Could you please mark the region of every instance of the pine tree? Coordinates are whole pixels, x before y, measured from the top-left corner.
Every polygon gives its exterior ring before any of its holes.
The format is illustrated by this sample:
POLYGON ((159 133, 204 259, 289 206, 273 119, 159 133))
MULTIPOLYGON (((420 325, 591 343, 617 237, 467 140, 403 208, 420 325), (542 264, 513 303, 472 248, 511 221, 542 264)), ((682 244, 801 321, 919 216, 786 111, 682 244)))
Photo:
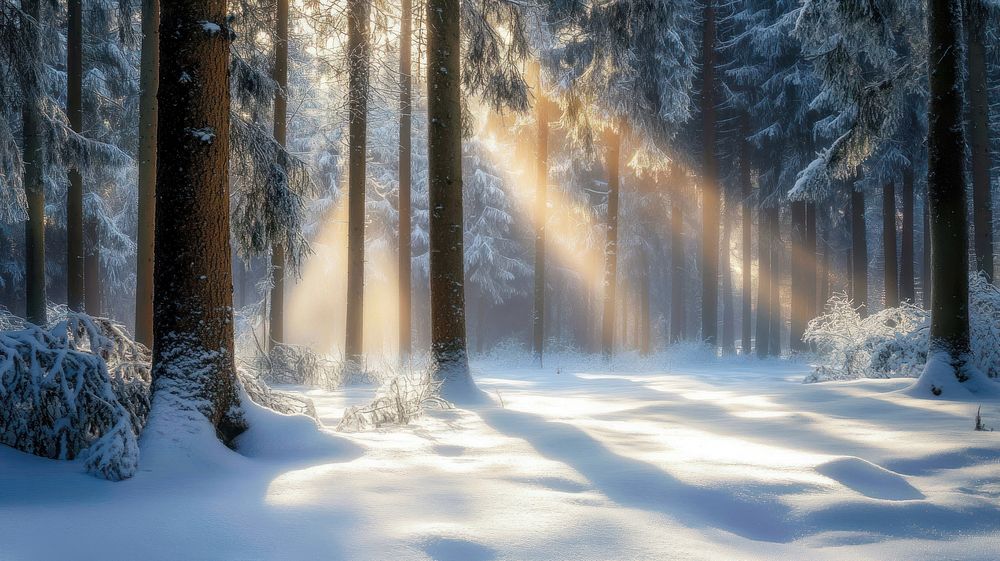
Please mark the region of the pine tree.
MULTIPOLYGON (((83 178, 79 169, 71 167, 69 171, 66 207, 67 251, 67 302, 70 309, 83 312, 85 304, 85 276, 83 178)), ((67 114, 72 130, 78 134, 83 134, 83 109, 82 90, 83 68, 83 11, 82 0, 68 0, 67 59, 67 114)))
POLYGON ((991 154, 990 107, 987 82, 987 65, 986 38, 989 9, 983 0, 965 0, 967 52, 967 62, 965 90, 968 101, 968 133, 971 156, 971 171, 973 198, 975 269, 984 273, 992 283, 994 270, 993 211, 991 183, 992 158, 991 154))
POLYGON ((399 51, 399 84, 400 90, 399 105, 398 206, 398 252, 399 286, 398 290, 399 306, 399 354, 401 365, 409 356, 412 350, 412 334, 411 315, 412 311, 411 290, 412 276, 411 272, 412 262, 411 238, 412 234, 411 216, 412 146, 412 102, 411 98, 412 82, 411 70, 412 26, 412 0, 401 0, 399 51))
POLYGON ((224 440, 229 441, 243 430, 244 422, 240 415, 233 347, 232 271, 229 241, 229 48, 232 35, 225 0, 175 0, 161 4, 160 51, 171 55, 161 59, 158 98, 159 102, 154 283, 153 401, 146 438, 173 439, 191 428, 175 426, 176 421, 197 425, 202 414, 224 440))
MULTIPOLYGON (((272 71, 272 78, 275 84, 273 127, 273 136, 275 141, 283 150, 286 146, 287 140, 288 65, 289 51, 289 0, 276 0, 274 43, 274 63, 272 71)), ((267 344, 269 351, 276 345, 284 343, 284 319, 286 267, 285 245, 279 240, 271 243, 271 269, 272 283, 269 296, 269 320, 267 344)))
POLYGON ((158 37, 160 12, 159 0, 143 0, 141 16, 142 33, 140 75, 138 171, 138 206, 135 333, 137 341, 148 347, 152 347, 153 331, 153 274, 155 219, 156 176, 157 100, 159 65, 158 37))
MULTIPOLYGON (((45 325, 47 320, 46 313, 45 212, 45 190, 43 180, 43 170, 45 154, 41 130, 40 99, 27 94, 23 99, 22 120, 23 148, 23 182, 28 214, 25 224, 25 283, 26 319, 37 325, 45 325)), ((40 0, 25 0, 21 6, 28 19, 22 20, 22 24, 31 27, 26 33, 30 46, 29 51, 39 52, 41 48, 40 0)))

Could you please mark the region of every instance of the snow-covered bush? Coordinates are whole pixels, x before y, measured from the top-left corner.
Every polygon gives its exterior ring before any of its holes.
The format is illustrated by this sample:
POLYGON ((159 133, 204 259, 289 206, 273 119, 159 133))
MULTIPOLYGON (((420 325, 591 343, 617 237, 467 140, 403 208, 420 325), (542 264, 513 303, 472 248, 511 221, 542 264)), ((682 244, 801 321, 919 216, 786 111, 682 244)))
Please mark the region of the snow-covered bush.
POLYGON ((293 393, 273 389, 258 378, 255 371, 239 368, 238 373, 238 379, 249 399, 262 406, 284 414, 303 414, 315 418, 317 416, 314 404, 311 400, 293 393))
POLYGON ((404 425, 420 415, 427 408, 446 409, 452 406, 439 396, 440 382, 433 381, 428 374, 400 374, 391 378, 379 388, 375 398, 370 404, 347 408, 337 430, 352 432, 394 425, 404 425))
MULTIPOLYGON (((827 304, 825 313, 810 322, 804 336, 805 341, 813 345, 822 363, 805 381, 810 382, 839 379, 905 377, 918 377, 927 361, 930 315, 928 311, 907 302, 896 308, 889 308, 864 318, 860 316, 847 295, 840 293, 833 296, 827 304)), ((970 280, 970 325, 973 362, 990 377, 1000 377, 1000 291, 979 275, 973 275, 970 280)))
POLYGON ((112 481, 132 477, 138 466, 138 436, 149 412, 149 352, 126 336, 122 327, 109 320, 63 311, 48 330, 27 323, 19 330, 0 332, 0 442, 29 453, 55 459, 83 458, 87 471, 112 481))

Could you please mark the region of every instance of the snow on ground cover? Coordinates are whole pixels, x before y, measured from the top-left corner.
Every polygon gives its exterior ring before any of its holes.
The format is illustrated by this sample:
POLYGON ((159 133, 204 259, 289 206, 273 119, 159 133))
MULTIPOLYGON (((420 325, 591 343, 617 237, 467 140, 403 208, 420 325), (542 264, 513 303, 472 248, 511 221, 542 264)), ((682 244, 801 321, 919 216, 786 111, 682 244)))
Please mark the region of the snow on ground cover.
MULTIPOLYGON (((114 484, 85 475, 81 464, 43 460, 0 446, 0 559, 211 560, 301 559, 470 561, 736 559, 996 559, 1000 548, 1000 432, 972 432, 976 403, 908 398, 903 391, 913 380, 876 380, 801 385, 807 366, 783 361, 631 361, 604 369, 589 360, 551 358, 543 370, 497 362, 476 363, 477 385, 504 405, 431 412, 408 427, 339 435, 302 417, 285 417, 254 408, 247 414, 257 427, 239 439, 244 457, 222 448, 192 456, 202 463, 187 469, 145 457, 134 480, 114 484)), ((325 427, 335 426, 344 408, 370 399, 372 387, 308 392, 325 427)), ((1000 425, 1000 401, 985 401, 982 413, 987 424, 1000 425)))

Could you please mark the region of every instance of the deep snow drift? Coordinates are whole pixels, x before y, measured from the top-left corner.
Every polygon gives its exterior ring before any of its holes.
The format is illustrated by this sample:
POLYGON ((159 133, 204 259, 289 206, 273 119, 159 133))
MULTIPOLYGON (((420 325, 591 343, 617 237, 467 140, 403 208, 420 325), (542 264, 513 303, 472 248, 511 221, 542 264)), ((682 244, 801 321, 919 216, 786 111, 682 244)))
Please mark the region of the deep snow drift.
MULTIPOLYGON (((478 385, 502 405, 431 412, 407 427, 349 434, 318 428, 309 418, 280 416, 255 407, 248 413, 256 427, 239 440, 242 456, 208 440, 182 457, 145 456, 134 479, 114 484, 86 475, 80 463, 44 460, 0 446, 0 560, 364 560, 515 561, 535 560, 820 559, 996 559, 1000 548, 1000 432, 972 432, 977 401, 957 402, 916 399, 904 394, 912 379, 801 384, 808 366, 782 361, 724 361, 698 367, 651 360, 655 368, 590 366, 551 359, 543 370, 488 363, 474 364, 478 385)), ((336 426, 345 407, 371 399, 371 388, 352 388, 337 392, 308 391, 326 428, 336 426)), ((984 401, 982 410, 985 423, 1000 428, 1000 401, 984 401)))

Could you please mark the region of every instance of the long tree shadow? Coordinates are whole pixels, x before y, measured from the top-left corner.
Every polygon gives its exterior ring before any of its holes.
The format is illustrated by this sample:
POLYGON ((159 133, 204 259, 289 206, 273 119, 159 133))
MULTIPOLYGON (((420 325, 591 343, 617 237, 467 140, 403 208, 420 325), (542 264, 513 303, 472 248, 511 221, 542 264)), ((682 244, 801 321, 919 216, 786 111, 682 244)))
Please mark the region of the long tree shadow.
POLYGON ((564 463, 588 479, 593 486, 613 501, 622 505, 662 513, 694 528, 705 527, 718 528, 749 539, 785 543, 799 536, 801 527, 791 524, 791 508, 777 499, 778 493, 793 493, 802 491, 808 486, 798 483, 757 485, 753 484, 730 488, 691 485, 674 477, 652 464, 617 454, 579 428, 566 423, 549 421, 538 415, 504 409, 484 409, 479 412, 486 423, 503 434, 525 440, 546 458, 564 463))

